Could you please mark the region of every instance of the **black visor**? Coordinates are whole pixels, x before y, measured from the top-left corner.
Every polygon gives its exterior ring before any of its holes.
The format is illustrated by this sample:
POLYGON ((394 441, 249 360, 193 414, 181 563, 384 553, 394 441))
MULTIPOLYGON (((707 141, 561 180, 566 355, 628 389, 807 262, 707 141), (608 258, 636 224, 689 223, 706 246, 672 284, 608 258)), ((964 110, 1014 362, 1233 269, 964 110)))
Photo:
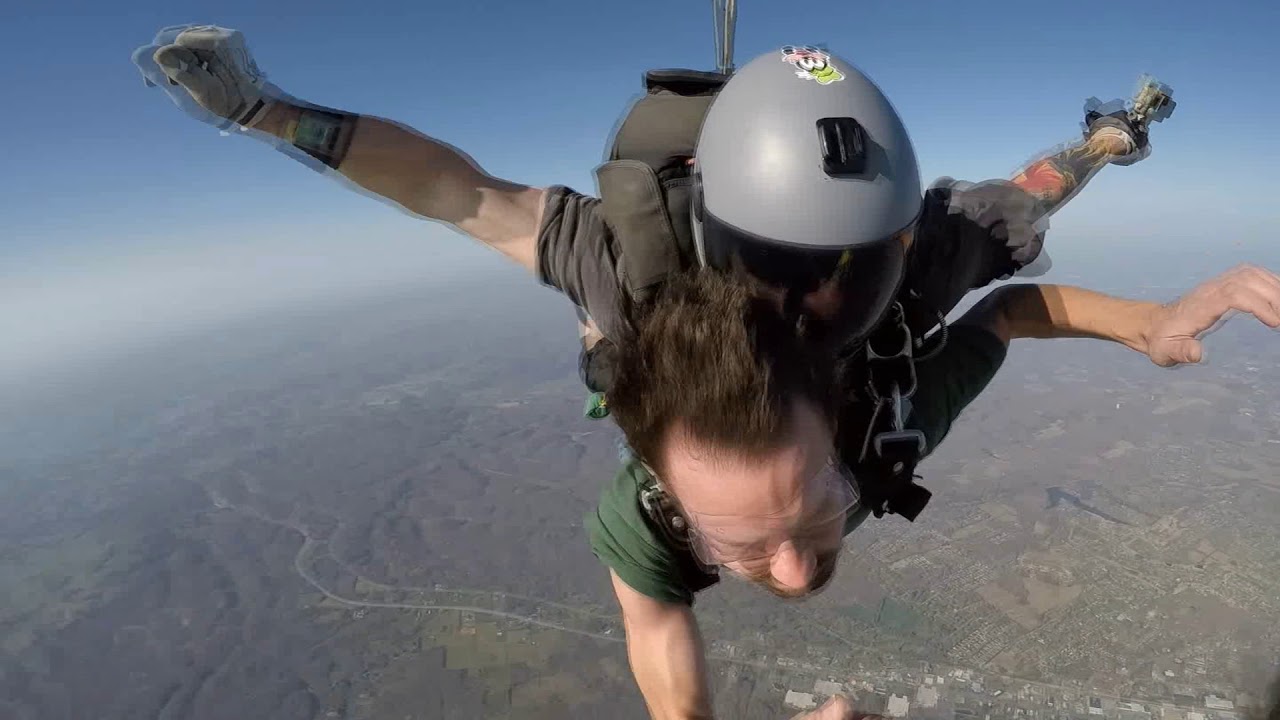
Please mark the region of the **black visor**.
POLYGON ((838 343, 862 338, 878 324, 892 304, 905 272, 907 246, 914 224, 879 241, 845 248, 818 249, 784 244, 757 237, 726 225, 704 211, 702 219, 702 242, 706 265, 720 270, 743 272, 764 283, 785 293, 787 311, 805 316, 814 333, 838 343))

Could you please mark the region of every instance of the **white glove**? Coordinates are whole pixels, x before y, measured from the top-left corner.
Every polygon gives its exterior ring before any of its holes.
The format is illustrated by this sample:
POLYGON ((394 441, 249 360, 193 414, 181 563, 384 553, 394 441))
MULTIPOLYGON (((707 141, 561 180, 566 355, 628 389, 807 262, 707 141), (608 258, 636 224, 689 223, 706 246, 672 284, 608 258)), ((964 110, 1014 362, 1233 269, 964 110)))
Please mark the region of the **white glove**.
POLYGON ((151 45, 137 49, 132 57, 148 85, 162 87, 179 106, 198 119, 225 129, 232 123, 250 128, 264 117, 275 99, 284 95, 269 83, 251 56, 242 34, 235 30, 206 25, 202 26, 178 26, 162 29, 151 45))

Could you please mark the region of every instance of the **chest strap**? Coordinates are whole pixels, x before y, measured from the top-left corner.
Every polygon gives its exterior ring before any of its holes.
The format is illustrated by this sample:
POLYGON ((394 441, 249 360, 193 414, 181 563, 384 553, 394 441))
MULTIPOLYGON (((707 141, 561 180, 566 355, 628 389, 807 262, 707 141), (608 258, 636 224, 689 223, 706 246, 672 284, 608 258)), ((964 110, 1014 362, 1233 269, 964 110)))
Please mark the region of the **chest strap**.
POLYGON ((892 314, 871 336, 865 346, 867 369, 866 394, 873 406, 872 415, 854 473, 858 479, 862 502, 878 518, 887 513, 898 514, 913 522, 930 500, 932 492, 915 483, 915 469, 928 450, 926 439, 922 431, 905 429, 903 404, 917 390, 912 335, 906 324, 901 305, 895 305, 892 314))

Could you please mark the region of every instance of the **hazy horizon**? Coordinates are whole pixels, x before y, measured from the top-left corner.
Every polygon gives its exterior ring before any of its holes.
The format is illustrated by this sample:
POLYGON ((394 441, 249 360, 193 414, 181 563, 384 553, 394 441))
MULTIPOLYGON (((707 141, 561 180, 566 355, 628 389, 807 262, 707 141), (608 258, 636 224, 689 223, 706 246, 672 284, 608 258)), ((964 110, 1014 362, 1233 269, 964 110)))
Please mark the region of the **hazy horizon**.
MULTIPOLYGON (((22 374, 113 346, 318 297, 358 296, 382 287, 476 274, 478 284, 527 281, 522 272, 444 226, 419 221, 325 178, 247 138, 224 135, 183 115, 158 88, 145 88, 128 55, 165 25, 202 20, 240 29, 272 82, 305 99, 393 118, 464 149, 494 175, 536 185, 560 183, 594 193, 592 173, 621 112, 636 95, 642 70, 665 66, 708 68, 712 64, 710 7, 673 0, 603 9, 584 0, 543 7, 505 1, 482 21, 463 7, 388 3, 294 13, 231 1, 214 12, 147 0, 121 15, 85 9, 74 22, 36 8, 4 19, 15 39, 4 47, 7 86, 37 111, 5 118, 9 151, 0 196, 7 231, 0 241, 0 335, 9 340, 0 362, 0 383, 23 383, 22 374), (49 36, 77 45, 77 53, 48 56, 39 45, 49 36), (462 71, 453 60, 479 48, 486 70, 462 71), (112 108, 87 124, 81 119, 97 105, 112 108), (345 53, 314 53, 312 47, 343 47, 345 53), (376 6, 399 21, 386 24, 376 6)), ((1135 270, 1168 257, 1196 257, 1177 282, 1202 279, 1250 254, 1262 254, 1278 214, 1269 189, 1277 151, 1269 129, 1280 99, 1254 89, 1266 86, 1278 56, 1267 29, 1280 13, 1276 7, 1216 6, 1207 19, 1194 3, 1099 4, 1116 33, 1065 21, 1057 10, 1008 0, 966 12, 919 13, 895 3, 836 4, 815 15, 768 2, 741 2, 736 47, 739 63, 786 43, 823 42, 870 74, 901 112, 916 148, 925 183, 944 175, 970 180, 1009 177, 1026 159, 1078 136, 1084 99, 1128 97, 1140 73, 1152 73, 1172 86, 1179 106, 1170 119, 1153 127, 1151 157, 1132 167, 1110 167, 1053 220, 1048 247, 1057 273, 1088 285, 1112 267, 1115 244, 1127 245, 1135 270)), ((1074 18, 1091 18, 1090 5, 1075 5, 1074 18)))
MULTIPOLYGON (((271 81, 308 101, 396 119, 466 151, 493 175, 536 186, 565 184, 590 194, 609 133, 650 67, 712 67, 711 13, 706 3, 491 2, 482 15, 466 3, 178 3, 143 0, 119 8, 86 3, 1 10, 0 74, 16 109, 2 118, 5 168, 0 181, 0 563, 0 715, 18 720, 78 717, 87 706, 107 718, 313 718, 646 717, 628 663, 607 572, 592 556, 581 523, 617 466, 616 426, 584 419, 573 306, 507 259, 444 226, 402 214, 236 134, 225 136, 183 115, 158 88, 145 88, 129 56, 165 25, 208 22, 241 30, 271 81)), ((733 720, 791 717, 808 700, 843 691, 868 713, 910 700, 912 720, 1088 720, 1100 711, 1123 720, 1234 720, 1275 669, 1279 600, 1280 335, 1241 317, 1207 341, 1207 364, 1164 371, 1125 347, 1088 340, 1016 342, 998 375, 920 470, 936 498, 917 523, 879 519, 850 536, 833 589, 808 604, 782 604, 730 582, 699 597, 717 710, 733 720)), ((1176 2, 1036 4, 1007 0, 961 6, 882 1, 810 5, 742 0, 736 42, 738 63, 786 44, 823 43, 871 75, 905 118, 924 180, 1009 178, 1024 161, 1079 135, 1085 98, 1126 98, 1143 72, 1172 85, 1178 110, 1152 130, 1153 155, 1133 167, 1108 167, 1050 223, 1048 275, 1012 281, 1057 282, 1163 303, 1242 261, 1280 270, 1274 176, 1278 5, 1176 2)))

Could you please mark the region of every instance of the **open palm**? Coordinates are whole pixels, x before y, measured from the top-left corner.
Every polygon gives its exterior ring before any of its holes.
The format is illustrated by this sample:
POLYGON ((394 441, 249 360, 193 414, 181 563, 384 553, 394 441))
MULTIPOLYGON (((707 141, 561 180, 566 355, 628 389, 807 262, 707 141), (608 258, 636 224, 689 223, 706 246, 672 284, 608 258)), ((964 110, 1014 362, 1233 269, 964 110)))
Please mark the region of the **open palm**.
POLYGON ((1197 286, 1177 300, 1163 306, 1154 316, 1147 332, 1147 352, 1153 362, 1163 368, 1188 363, 1199 363, 1203 358, 1202 338, 1236 313, 1249 313, 1271 328, 1280 328, 1280 276, 1266 269, 1249 265, 1241 265, 1197 286))

